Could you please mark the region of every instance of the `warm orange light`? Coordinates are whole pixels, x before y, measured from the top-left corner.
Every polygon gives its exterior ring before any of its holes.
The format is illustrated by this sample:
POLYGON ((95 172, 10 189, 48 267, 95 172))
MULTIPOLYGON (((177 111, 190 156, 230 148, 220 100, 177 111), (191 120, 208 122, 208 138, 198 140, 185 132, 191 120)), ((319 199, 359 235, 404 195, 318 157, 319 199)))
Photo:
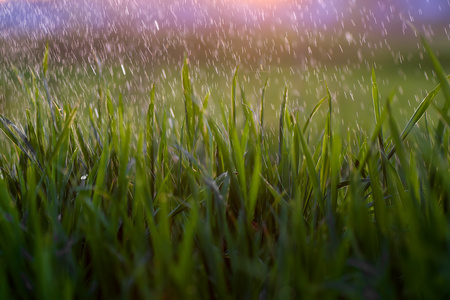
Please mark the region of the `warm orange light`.
POLYGON ((223 0, 224 3, 243 3, 259 5, 282 4, 283 4, 295 2, 295 0, 223 0))

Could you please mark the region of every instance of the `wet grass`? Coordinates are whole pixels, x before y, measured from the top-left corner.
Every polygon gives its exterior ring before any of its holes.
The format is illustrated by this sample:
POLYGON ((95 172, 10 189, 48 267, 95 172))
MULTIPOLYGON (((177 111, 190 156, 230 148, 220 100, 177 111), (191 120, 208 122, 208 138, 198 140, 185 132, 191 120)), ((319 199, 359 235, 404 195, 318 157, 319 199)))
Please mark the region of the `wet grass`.
POLYGON ((266 84, 261 86, 260 100, 256 106, 248 102, 237 71, 230 84, 229 111, 222 108, 219 119, 208 114, 209 95, 195 95, 187 59, 183 65, 180 88, 183 95, 183 115, 178 122, 168 110, 157 106, 156 85, 151 90, 143 123, 122 100, 111 96, 107 80, 100 80, 95 101, 86 114, 74 103, 60 107, 46 87, 47 58, 42 67, 42 84, 34 77, 22 82, 30 103, 22 126, 0 115, 0 128, 8 139, 0 160, 0 298, 40 298, 44 299, 79 298, 240 298, 263 299, 316 298, 323 299, 346 298, 388 299, 395 298, 446 298, 450 296, 450 236, 449 109, 450 101, 448 77, 428 47, 439 85, 426 95, 405 126, 399 126, 392 107, 393 95, 380 95, 375 71, 370 79, 373 108, 373 130, 368 133, 357 128, 344 133, 335 125, 332 96, 325 85, 324 95, 306 119, 290 108, 288 87, 281 96, 277 130, 270 132, 266 126, 267 114, 266 84), (312 136, 311 124, 324 122, 319 136, 312 136), (443 104, 435 102, 438 94, 444 96, 443 104), (325 111, 322 121, 317 111, 325 111))

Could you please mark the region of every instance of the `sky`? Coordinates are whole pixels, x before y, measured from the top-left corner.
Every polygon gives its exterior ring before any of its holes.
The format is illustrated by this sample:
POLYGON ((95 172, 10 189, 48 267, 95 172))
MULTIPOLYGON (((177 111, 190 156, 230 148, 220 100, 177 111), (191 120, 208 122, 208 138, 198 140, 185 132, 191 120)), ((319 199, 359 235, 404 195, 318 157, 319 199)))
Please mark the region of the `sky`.
POLYGON ((386 0, 382 1, 366 0, 229 0, 32 0, 0 0, 0 29, 12 31, 17 30, 35 30, 48 31, 87 25, 94 28, 109 26, 114 23, 118 24, 122 23, 134 26, 152 28, 157 30, 165 26, 212 27, 232 23, 237 25, 258 26, 262 24, 271 24, 275 26, 310 28, 325 30, 330 26, 344 22, 351 22, 372 27, 377 30, 391 26, 396 26, 403 20, 408 20, 420 24, 438 24, 448 27, 450 23, 450 0, 386 0))

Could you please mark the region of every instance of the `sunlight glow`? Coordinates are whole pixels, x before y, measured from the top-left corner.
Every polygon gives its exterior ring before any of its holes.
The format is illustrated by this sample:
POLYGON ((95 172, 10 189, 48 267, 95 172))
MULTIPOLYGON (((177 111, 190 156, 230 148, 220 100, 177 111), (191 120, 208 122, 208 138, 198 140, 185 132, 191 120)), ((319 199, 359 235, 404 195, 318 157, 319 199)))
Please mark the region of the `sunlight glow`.
POLYGON ((300 1, 288 0, 225 0, 221 1, 224 3, 239 4, 245 4, 261 6, 275 5, 282 4, 286 4, 296 2, 298 3, 300 1))

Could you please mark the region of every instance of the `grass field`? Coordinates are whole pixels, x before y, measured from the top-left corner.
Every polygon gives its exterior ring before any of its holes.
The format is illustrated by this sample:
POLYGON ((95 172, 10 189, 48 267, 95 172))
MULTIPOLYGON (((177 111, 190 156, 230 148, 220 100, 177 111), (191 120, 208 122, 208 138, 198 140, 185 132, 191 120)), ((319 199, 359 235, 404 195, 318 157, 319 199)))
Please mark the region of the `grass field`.
POLYGON ((214 82, 211 94, 227 90, 227 107, 221 109, 220 103, 210 104, 208 95, 197 80, 208 79, 195 73, 187 61, 178 70, 177 87, 166 88, 155 84, 138 106, 134 107, 111 91, 122 82, 116 76, 123 70, 115 69, 111 78, 95 76, 95 93, 87 103, 82 94, 67 101, 55 95, 55 87, 67 88, 67 83, 77 84, 72 77, 58 77, 51 90, 46 88, 50 76, 47 50, 38 76, 20 77, 23 87, 23 103, 29 103, 24 117, 11 121, 4 115, 0 115, 0 128, 6 137, 0 162, 0 298, 70 299, 75 298, 154 298, 287 299, 291 298, 342 299, 448 298, 450 294, 450 225, 449 120, 450 92, 448 76, 424 40, 436 77, 435 82, 417 79, 407 87, 424 86, 421 91, 428 90, 417 103, 403 104, 400 90, 383 81, 384 71, 368 71, 364 77, 348 75, 341 80, 327 79, 329 89, 319 77, 315 86, 289 86, 276 96, 280 83, 270 81, 266 88, 263 74, 253 88, 245 85, 246 70, 214 82), (364 116, 338 110, 348 106, 336 100, 344 85, 358 84, 360 78, 366 86, 353 102, 366 107, 364 116), (302 89, 316 101, 302 103, 302 89), (364 128, 347 119, 344 126, 337 126, 347 116, 355 118, 364 128), (160 97, 179 100, 177 108, 169 101, 159 101, 160 97))
MULTIPOLYGON (((384 100, 392 91, 396 93, 392 102, 393 112, 401 125, 405 124, 417 105, 438 82, 437 78, 422 46, 418 47, 418 39, 408 35, 401 38, 388 37, 374 52, 373 47, 382 39, 376 35, 370 38, 362 45, 356 42, 348 43, 345 37, 324 33, 318 38, 314 35, 307 38, 288 31, 248 37, 254 44, 259 40, 268 40, 270 47, 252 47, 249 41, 240 37, 225 36, 223 40, 213 36, 208 38, 205 46, 197 35, 187 36, 181 40, 168 31, 156 36, 150 33, 140 35, 130 34, 105 35, 107 41, 97 38, 89 39, 74 34, 66 36, 48 36, 50 47, 48 83, 49 91, 56 102, 62 106, 66 104, 79 105, 84 112, 95 102, 98 87, 104 79, 113 98, 123 97, 125 107, 132 109, 136 115, 145 115, 152 85, 156 85, 156 105, 160 110, 163 106, 172 108, 175 116, 182 116, 184 111, 180 75, 183 64, 183 53, 189 52, 192 84, 197 96, 202 99, 209 91, 210 97, 207 113, 213 117, 220 116, 221 104, 229 110, 229 93, 235 68, 239 67, 239 85, 243 86, 247 100, 253 107, 258 105, 262 88, 268 77, 269 81, 266 91, 266 120, 269 127, 276 127, 284 88, 289 87, 289 108, 300 112, 304 120, 320 98, 324 96, 328 85, 333 102, 334 125, 345 129, 358 127, 368 131, 373 131, 370 68, 375 67, 380 93, 384 100), (285 34, 291 42, 290 53, 280 51, 276 45, 285 45, 285 34), (100 77, 94 52, 101 61, 102 76, 100 77), (165 44, 170 45, 165 53, 163 48, 165 44), (216 43, 225 45, 216 49, 216 43), (217 49, 218 54, 212 54, 217 49), (196 49, 197 44, 202 46, 196 49)), ((14 40, 4 39, 0 45, 0 102, 0 113, 24 119, 23 107, 28 105, 23 101, 27 96, 11 67, 15 65, 25 80, 31 81, 31 70, 36 75, 39 89, 44 90, 40 69, 45 38, 35 41, 25 38, 14 40)), ((450 57, 445 42, 448 38, 439 34, 437 29, 432 44, 445 68, 450 65, 450 57)), ((319 110, 320 118, 312 126, 316 129, 322 126, 326 110, 319 110)), ((211 32, 206 31, 201 36, 210 36, 211 32)))

